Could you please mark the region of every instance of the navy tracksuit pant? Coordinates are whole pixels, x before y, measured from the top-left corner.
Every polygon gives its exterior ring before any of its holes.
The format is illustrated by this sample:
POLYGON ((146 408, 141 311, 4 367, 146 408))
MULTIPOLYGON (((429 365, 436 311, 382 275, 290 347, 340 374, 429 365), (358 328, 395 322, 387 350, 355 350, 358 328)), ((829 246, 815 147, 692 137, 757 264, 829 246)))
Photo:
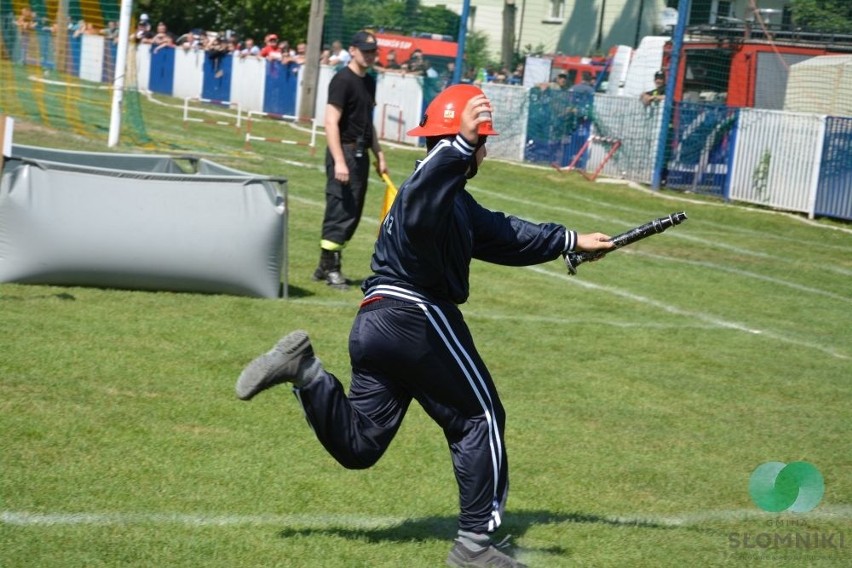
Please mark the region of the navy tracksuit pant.
POLYGON ((371 467, 383 454, 396 434, 412 398, 442 427, 450 449, 460 496, 459 528, 476 532, 492 532, 500 525, 508 489, 507 460, 504 442, 505 413, 490 375, 475 349, 471 335, 457 306, 448 302, 432 302, 415 293, 392 286, 379 286, 367 293, 353 324, 349 338, 352 378, 348 397, 340 382, 328 372, 303 388, 294 390, 305 410, 307 418, 323 446, 344 467, 356 469, 371 467))

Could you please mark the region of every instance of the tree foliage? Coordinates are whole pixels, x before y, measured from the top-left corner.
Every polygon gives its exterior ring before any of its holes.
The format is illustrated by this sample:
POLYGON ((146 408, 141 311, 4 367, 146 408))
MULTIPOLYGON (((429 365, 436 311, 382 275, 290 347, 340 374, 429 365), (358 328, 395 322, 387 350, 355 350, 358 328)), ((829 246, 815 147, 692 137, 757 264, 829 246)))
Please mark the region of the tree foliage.
POLYGON ((852 33, 852 2, 848 0, 792 0, 790 7, 792 12, 794 25, 805 29, 830 32, 839 32, 852 33))
POLYGON ((486 34, 481 31, 468 32, 466 39, 465 52, 466 68, 474 73, 480 69, 493 66, 493 62, 489 61, 488 56, 488 40, 486 34))
POLYGON ((222 32, 231 29, 241 38, 252 37, 259 43, 267 33, 276 33, 283 39, 287 39, 292 45, 306 39, 311 0, 288 0, 284 3, 277 0, 213 0, 206 2, 175 2, 171 0, 139 0, 136 14, 147 13, 153 22, 163 21, 174 34, 179 35, 193 29, 222 32))
MULTIPOLYGON (((268 33, 276 33, 292 45, 307 38, 311 0, 214 0, 207 2, 175 2, 171 0, 139 0, 136 14, 147 13, 154 23, 164 21, 172 33, 179 35, 193 29, 217 31, 233 30, 240 37, 252 37, 259 42, 268 33)), ((431 33, 456 37, 459 30, 460 16, 443 7, 425 7, 420 5, 420 0, 325 0, 324 40, 342 39, 345 43, 354 32, 363 28, 393 31, 408 35, 415 33, 431 33)))
POLYGON ((355 29, 362 28, 390 31, 407 35, 418 33, 429 33, 457 37, 459 29, 460 17, 444 7, 425 7, 420 5, 419 0, 346 0, 346 16, 347 22, 354 25, 355 29))

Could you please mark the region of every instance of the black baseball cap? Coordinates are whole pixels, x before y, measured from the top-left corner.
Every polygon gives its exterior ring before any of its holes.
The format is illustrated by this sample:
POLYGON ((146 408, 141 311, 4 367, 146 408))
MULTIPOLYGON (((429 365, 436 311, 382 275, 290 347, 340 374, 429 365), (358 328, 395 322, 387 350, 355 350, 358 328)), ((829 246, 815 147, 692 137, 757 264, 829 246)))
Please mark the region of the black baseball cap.
POLYGON ((658 70, 660 71, 655 72, 654 77, 656 79, 665 79, 665 72, 662 70, 658 70))
POLYGON ((377 48, 377 42, 375 36, 371 33, 363 30, 356 33, 353 37, 350 45, 357 48, 362 51, 375 51, 377 48))

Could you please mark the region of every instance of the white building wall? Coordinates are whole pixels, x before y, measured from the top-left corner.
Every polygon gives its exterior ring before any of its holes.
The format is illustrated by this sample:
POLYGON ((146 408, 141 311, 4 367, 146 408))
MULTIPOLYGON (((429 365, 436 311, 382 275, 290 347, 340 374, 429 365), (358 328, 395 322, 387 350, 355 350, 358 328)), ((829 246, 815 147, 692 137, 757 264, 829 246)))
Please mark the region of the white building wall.
MULTIPOLYGON (((791 0, 761 0, 754 2, 747 0, 732 0, 731 5, 732 17, 746 21, 758 21, 754 14, 752 6, 755 5, 762 11, 760 17, 766 25, 776 26, 781 24, 781 18, 784 8, 791 4, 791 0)), ((727 14, 718 13, 719 16, 727 16, 727 14)))
MULTIPOLYGON (((527 46, 534 48, 542 47, 544 53, 561 53, 567 55, 606 55, 612 46, 625 45, 635 48, 643 36, 660 35, 662 31, 657 25, 660 16, 666 8, 666 0, 645 0, 644 4, 638 0, 513 0, 516 7, 515 38, 522 51, 527 46), (641 21, 639 14, 641 4, 642 8, 641 21)), ((471 0, 469 30, 486 33, 490 56, 495 61, 499 61, 503 26, 503 11, 507 0, 471 0)), ((717 16, 731 17, 746 21, 755 21, 751 0, 731 0, 730 15, 719 12, 717 5, 711 11, 717 23, 722 23, 717 16)), ((783 9, 790 4, 790 0, 759 0, 757 6, 763 11, 761 17, 770 25, 779 26, 783 9)), ((463 0, 420 0, 424 6, 443 6, 461 15, 463 0)))
MULTIPOLYGON (((545 53, 562 53, 568 55, 591 55, 599 52, 605 55, 611 46, 626 45, 634 47, 638 29, 639 37, 656 34, 655 24, 659 15, 666 6, 665 0, 645 0, 641 21, 638 16, 640 2, 636 0, 562 0, 561 9, 553 3, 561 0, 514 0, 516 8, 515 37, 516 45, 519 37, 521 50, 526 46, 541 47, 545 53), (604 5, 603 26, 600 30, 601 12, 604 5)), ((507 0, 471 0, 469 30, 483 32, 488 39, 489 56, 495 61, 499 60, 503 26, 503 11, 507 0)), ((463 4, 461 0, 421 0, 422 4, 428 6, 443 6, 461 15, 463 4)))

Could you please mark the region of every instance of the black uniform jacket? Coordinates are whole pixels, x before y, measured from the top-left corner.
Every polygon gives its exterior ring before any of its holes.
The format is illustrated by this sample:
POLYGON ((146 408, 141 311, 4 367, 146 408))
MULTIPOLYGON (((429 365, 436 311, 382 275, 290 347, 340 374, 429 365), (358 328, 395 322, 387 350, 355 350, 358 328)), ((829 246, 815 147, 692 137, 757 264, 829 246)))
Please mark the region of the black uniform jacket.
POLYGON ((399 286, 416 291, 436 300, 447 300, 457 304, 465 303, 469 294, 469 267, 472 258, 503 265, 520 266, 537 264, 553 260, 566 250, 573 250, 577 234, 556 223, 537 224, 483 208, 465 189, 467 172, 475 148, 459 134, 453 139, 444 139, 418 164, 414 172, 401 186, 395 201, 382 225, 371 262, 372 275, 362 285, 364 291, 381 284, 399 286))

